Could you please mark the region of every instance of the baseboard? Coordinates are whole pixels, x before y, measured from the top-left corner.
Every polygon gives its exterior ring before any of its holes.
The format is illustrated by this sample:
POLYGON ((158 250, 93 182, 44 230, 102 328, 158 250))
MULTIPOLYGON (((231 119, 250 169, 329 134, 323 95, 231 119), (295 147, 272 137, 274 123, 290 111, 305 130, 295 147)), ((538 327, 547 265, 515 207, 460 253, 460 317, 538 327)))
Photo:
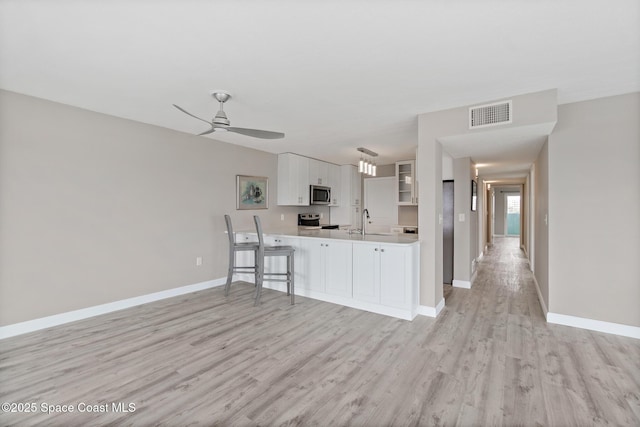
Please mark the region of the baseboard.
POLYGON ((535 277, 535 275, 532 275, 537 293, 539 302, 544 315, 547 320, 548 310, 547 308, 544 300, 538 283, 535 277))
MULTIPOLYGON (((300 296, 357 309, 410 321, 418 314, 416 309, 410 307, 402 308, 388 306, 381 304, 368 302, 354 299, 349 297, 329 294, 319 291, 307 289, 299 286, 294 288, 296 297, 300 296)), ((263 288, 286 293, 286 284, 278 282, 265 282, 263 284, 263 288)))
POLYGON ((547 315, 547 322, 549 323, 575 327, 590 330, 612 334, 638 339, 640 339, 640 327, 608 322, 585 318, 549 312, 547 315))
POLYGON ((54 315, 0 327, 0 339, 3 339, 36 331, 112 312, 160 300, 194 292, 226 284, 226 277, 213 280, 171 289, 154 293, 112 302, 54 315))
POLYGON ((420 305, 417 309, 417 314, 429 317, 437 317, 440 312, 444 309, 445 305, 445 300, 443 297, 440 302, 434 307, 420 305))
POLYGON ((471 281, 467 281, 454 279, 453 280, 452 286, 455 287, 459 288, 470 289, 471 287, 471 281))

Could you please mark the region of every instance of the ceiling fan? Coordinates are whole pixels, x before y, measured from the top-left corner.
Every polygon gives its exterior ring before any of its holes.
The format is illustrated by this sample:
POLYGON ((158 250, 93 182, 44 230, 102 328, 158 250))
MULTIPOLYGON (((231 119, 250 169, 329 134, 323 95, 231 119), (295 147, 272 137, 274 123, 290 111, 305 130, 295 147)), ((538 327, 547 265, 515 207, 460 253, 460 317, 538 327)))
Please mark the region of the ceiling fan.
POLYGON ((277 139, 285 137, 284 133, 269 131, 234 127, 230 126, 230 122, 226 114, 223 109, 225 102, 232 97, 228 92, 220 90, 212 91, 212 95, 220 104, 220 108, 213 119, 210 121, 197 117, 174 103, 173 106, 188 115, 207 123, 212 127, 208 130, 197 135, 206 135, 215 132, 224 131, 233 132, 248 136, 265 139, 277 139))

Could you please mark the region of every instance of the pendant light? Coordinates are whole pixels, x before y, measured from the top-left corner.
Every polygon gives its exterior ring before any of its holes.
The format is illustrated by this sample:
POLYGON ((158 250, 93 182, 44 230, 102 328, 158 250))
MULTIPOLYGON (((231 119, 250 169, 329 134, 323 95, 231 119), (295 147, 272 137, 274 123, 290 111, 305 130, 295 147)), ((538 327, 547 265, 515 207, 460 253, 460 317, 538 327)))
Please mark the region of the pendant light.
POLYGON ((362 147, 358 147, 357 150, 370 158, 361 156, 359 161, 358 168, 359 173, 362 173, 366 175, 372 176, 376 176, 377 170, 376 163, 372 160, 379 155, 372 151, 362 147))

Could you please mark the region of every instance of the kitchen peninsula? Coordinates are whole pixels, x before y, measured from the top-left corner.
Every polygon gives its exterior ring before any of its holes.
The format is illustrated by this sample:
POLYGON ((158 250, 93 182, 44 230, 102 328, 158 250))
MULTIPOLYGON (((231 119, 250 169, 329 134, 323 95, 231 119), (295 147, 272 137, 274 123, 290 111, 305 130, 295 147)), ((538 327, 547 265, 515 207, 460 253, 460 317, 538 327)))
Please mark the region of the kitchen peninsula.
MULTIPOLYGON (((314 230, 293 229, 264 233, 265 245, 287 245, 295 247, 295 294, 311 298, 408 320, 412 320, 416 315, 419 302, 419 242, 416 235, 384 233, 363 235, 342 230, 314 230)), ((285 271, 284 258, 273 257, 267 260, 266 271, 285 271)), ((237 242, 257 241, 256 232, 236 232, 237 242)), ((253 253, 247 252, 238 255, 238 265, 253 265, 253 253)), ((263 287, 286 292, 286 285, 276 282, 265 282, 263 287)), ((238 274, 236 278, 253 283, 253 274, 238 274)))

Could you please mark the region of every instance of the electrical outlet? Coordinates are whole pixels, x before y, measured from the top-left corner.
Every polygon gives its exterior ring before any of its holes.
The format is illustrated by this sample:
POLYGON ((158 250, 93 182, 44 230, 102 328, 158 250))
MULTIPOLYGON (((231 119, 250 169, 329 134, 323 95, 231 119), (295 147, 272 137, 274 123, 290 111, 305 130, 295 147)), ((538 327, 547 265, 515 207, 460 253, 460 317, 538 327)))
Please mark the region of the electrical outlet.
POLYGON ((280 219, 282 221, 284 221, 285 217, 284 214, 281 214, 280 219))
POLYGON ((323 213, 320 213, 320 219, 323 219, 323 213))
POLYGON ((196 266, 201 266, 203 262, 203 258, 201 257, 196 257, 196 266))
POLYGON ((461 214, 459 214, 459 222, 465 222, 465 214, 463 213, 461 214))

